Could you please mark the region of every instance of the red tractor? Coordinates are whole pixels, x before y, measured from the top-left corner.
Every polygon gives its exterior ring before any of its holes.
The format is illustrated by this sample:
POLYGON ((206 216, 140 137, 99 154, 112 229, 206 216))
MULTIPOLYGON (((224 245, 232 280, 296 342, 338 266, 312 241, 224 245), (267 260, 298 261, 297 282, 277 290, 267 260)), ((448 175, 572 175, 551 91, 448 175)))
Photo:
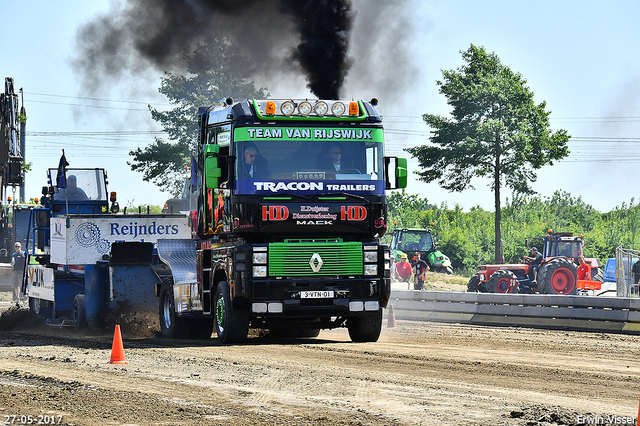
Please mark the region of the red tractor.
MULTIPOLYGON (((482 265, 478 267, 478 273, 474 274, 468 282, 468 292, 507 293, 531 293, 573 295, 577 293, 577 269, 578 259, 583 253, 584 240, 582 236, 575 236, 571 233, 551 233, 538 239, 542 248, 542 261, 539 266, 536 279, 534 280, 533 265, 529 263, 515 264, 482 265)), ((592 268, 592 280, 602 282, 603 278, 602 266, 599 260, 594 258, 589 258, 585 260, 590 263, 592 268)), ((526 246, 530 245, 527 239, 526 246)))

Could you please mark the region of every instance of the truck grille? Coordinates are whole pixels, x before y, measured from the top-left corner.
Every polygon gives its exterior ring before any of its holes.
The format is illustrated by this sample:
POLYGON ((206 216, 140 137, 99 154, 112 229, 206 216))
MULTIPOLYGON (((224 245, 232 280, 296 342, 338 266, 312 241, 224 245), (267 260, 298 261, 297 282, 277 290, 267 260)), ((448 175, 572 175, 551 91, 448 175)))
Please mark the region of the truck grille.
POLYGON ((273 243, 269 244, 268 260, 269 276, 316 276, 363 275, 363 257, 362 244, 358 242, 295 242, 273 243))

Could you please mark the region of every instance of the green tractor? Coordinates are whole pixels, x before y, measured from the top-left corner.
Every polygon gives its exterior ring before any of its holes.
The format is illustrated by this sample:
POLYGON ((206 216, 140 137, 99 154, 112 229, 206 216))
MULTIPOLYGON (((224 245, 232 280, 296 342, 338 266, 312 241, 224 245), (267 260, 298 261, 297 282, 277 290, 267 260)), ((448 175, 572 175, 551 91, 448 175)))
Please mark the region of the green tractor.
POLYGON ((402 253, 406 253, 409 260, 413 260, 415 253, 419 253, 422 260, 426 261, 431 271, 449 274, 453 274, 453 270, 450 259, 437 249, 438 236, 431 233, 431 230, 419 229, 395 229, 393 233, 391 246, 392 254, 396 262, 400 259, 402 253))

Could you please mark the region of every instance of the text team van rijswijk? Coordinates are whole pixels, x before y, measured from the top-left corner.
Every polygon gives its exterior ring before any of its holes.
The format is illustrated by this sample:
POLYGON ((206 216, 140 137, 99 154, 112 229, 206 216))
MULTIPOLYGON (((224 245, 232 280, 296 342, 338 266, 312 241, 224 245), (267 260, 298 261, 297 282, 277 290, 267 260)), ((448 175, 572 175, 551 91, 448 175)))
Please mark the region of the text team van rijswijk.
POLYGON ((158 225, 155 220, 149 225, 145 224, 139 225, 135 222, 130 222, 129 225, 122 225, 119 223, 110 223, 110 235, 121 236, 131 236, 134 238, 144 235, 175 235, 179 233, 179 226, 175 224, 169 225, 158 225))

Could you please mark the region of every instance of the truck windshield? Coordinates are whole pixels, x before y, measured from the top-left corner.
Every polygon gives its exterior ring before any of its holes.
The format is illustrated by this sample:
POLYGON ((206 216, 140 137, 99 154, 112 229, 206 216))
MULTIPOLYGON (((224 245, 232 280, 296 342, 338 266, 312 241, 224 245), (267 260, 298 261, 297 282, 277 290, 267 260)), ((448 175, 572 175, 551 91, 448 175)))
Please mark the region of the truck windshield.
POLYGON ((382 129, 353 130, 283 128, 279 129, 236 129, 235 147, 237 184, 236 193, 247 194, 270 192, 294 192, 301 191, 314 193, 341 192, 354 192, 376 194, 384 194, 382 129), (279 131, 280 138, 258 138, 258 131, 279 131), (347 138, 341 138, 344 131, 347 138), (321 140, 314 140, 314 134, 321 140), (238 134, 239 130, 245 131, 238 134))
MULTIPOLYGON (((87 200, 96 201, 107 201, 105 178, 103 169, 76 169, 68 168, 66 171, 66 188, 61 188, 55 187, 55 192, 52 198, 56 201, 62 201, 66 200, 73 201, 82 201, 87 200)), ((54 185, 56 182, 57 169, 49 169, 50 176, 54 185)))

